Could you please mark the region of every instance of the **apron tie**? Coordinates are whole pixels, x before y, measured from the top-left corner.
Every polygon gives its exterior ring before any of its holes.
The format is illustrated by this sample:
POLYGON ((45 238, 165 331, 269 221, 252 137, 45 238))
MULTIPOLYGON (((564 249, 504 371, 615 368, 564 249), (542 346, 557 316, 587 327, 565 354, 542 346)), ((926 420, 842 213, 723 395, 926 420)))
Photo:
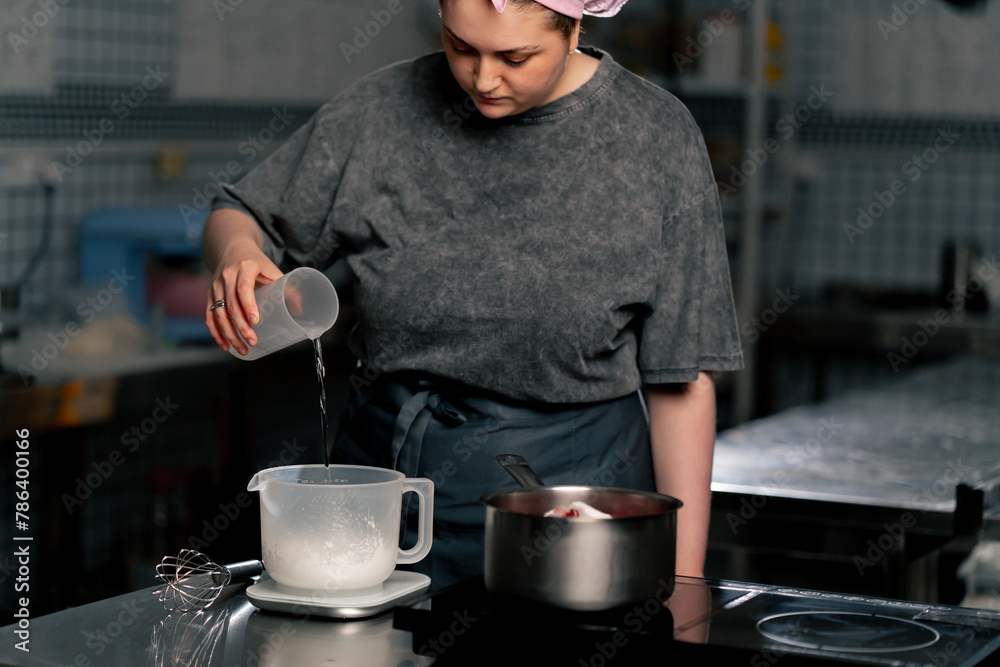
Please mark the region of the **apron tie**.
MULTIPOLYGON (((448 426, 457 426, 466 423, 466 417, 451 404, 426 380, 420 380, 421 389, 404 402, 395 421, 391 450, 393 469, 402 473, 407 477, 417 477, 421 450, 425 431, 432 416, 448 426)), ((406 494, 403 505, 403 516, 408 516, 411 494, 406 494)))

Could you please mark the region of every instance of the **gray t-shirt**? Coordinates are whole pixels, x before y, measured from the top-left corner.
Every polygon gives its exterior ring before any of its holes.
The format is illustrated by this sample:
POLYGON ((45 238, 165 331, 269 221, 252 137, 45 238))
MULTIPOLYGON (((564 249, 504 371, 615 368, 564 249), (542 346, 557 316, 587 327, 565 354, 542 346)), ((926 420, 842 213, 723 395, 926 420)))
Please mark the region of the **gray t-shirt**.
POLYGON ((443 52, 386 67, 358 82, 326 104, 276 152, 215 201, 214 208, 235 207, 253 214, 263 228, 266 252, 284 271, 302 265, 323 269, 344 256, 357 279, 354 293, 360 322, 350 338, 351 350, 378 372, 418 370, 519 399, 558 403, 599 401, 628 395, 645 383, 693 382, 699 370, 726 371, 742 367, 719 200, 701 133, 689 113, 674 96, 621 68, 606 52, 583 48, 602 60, 594 76, 575 92, 512 117, 492 121, 481 116, 451 75, 443 52))

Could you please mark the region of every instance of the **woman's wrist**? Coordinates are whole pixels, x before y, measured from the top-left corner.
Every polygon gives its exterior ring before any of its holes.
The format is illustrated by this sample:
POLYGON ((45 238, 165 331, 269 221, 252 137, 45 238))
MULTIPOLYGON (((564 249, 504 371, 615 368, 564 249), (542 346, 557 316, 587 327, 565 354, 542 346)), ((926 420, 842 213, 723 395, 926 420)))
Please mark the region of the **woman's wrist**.
POLYGON ((231 209, 219 209, 211 213, 206 221, 203 237, 203 248, 205 260, 210 270, 214 272, 218 267, 239 258, 263 254, 262 248, 263 238, 259 227, 254 219, 242 212, 231 209))

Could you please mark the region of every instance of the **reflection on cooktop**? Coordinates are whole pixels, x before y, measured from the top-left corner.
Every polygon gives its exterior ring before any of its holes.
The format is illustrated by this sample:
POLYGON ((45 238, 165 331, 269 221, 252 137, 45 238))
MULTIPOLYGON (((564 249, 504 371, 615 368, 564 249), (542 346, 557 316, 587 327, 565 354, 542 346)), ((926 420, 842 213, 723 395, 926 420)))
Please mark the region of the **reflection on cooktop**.
POLYGON ((756 650, 761 659, 756 664, 772 665, 780 658, 782 664, 812 664, 812 658, 835 664, 870 665, 892 665, 896 667, 960 667, 1000 663, 1000 614, 989 611, 798 589, 737 584, 733 582, 705 582, 714 592, 708 620, 708 641, 710 645, 735 647, 756 650), (714 593, 717 586, 728 589, 724 601, 714 593), (733 593, 742 587, 747 593, 733 600, 733 593))
POLYGON ((909 651, 931 646, 940 639, 940 634, 933 628, 915 621, 876 614, 866 614, 851 612, 818 612, 814 611, 777 614, 758 621, 757 628, 762 635, 783 644, 811 649, 867 653, 909 651))
POLYGON ((1000 616, 998 612, 735 582, 677 577, 676 588, 665 609, 657 601, 599 613, 566 612, 519 600, 488 595, 479 578, 430 596, 428 609, 396 609, 395 626, 413 633, 413 648, 418 654, 435 658, 435 667, 537 665, 547 667, 605 667, 656 664, 698 665, 703 662, 756 667, 838 667, 842 665, 909 667, 982 667, 1000 664, 1000 616))

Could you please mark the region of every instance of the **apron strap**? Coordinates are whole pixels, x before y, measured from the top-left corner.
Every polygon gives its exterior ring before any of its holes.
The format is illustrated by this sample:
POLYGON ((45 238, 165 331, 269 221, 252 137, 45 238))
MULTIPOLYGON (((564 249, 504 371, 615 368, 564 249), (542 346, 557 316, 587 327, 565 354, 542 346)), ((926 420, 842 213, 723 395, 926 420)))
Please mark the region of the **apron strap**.
MULTIPOLYGON (((465 423, 466 417, 457 410, 426 380, 420 380, 421 390, 415 393, 403 403, 396 418, 391 446, 391 453, 393 469, 402 473, 407 477, 417 477, 422 445, 425 432, 432 416, 448 426, 455 426, 465 423)), ((404 517, 409 513, 409 504, 412 494, 406 494, 403 510, 404 517)))

